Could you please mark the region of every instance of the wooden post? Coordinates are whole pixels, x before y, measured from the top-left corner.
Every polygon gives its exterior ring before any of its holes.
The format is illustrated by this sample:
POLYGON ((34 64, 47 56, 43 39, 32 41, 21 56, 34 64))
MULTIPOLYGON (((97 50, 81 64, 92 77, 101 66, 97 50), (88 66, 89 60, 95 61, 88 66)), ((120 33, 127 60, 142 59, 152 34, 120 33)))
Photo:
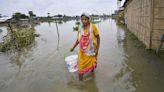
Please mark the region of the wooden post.
POLYGON ((13 30, 9 22, 8 24, 9 28, 11 31, 11 37, 12 35, 11 39, 12 39, 14 44, 16 48, 16 49, 20 50, 19 47, 18 43, 16 42, 17 36, 13 30))
POLYGON ((150 20, 150 27, 151 25, 150 30, 150 34, 149 45, 149 49, 152 49, 152 39, 154 27, 154 0, 149 0, 151 1, 150 4, 151 2, 151 7, 150 20))
POLYGON ((56 19, 55 20, 56 26, 58 37, 58 41, 56 50, 59 50, 59 46, 60 38, 59 31, 56 19))

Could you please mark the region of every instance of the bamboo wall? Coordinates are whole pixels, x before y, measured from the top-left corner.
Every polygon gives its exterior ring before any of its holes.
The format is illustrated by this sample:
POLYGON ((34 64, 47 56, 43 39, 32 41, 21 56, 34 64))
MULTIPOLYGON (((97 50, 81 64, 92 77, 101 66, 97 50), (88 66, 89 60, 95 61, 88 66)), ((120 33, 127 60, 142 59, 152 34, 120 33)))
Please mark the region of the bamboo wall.
POLYGON ((159 45, 161 35, 164 33, 164 0, 129 0, 125 8, 125 13, 127 16, 127 26, 129 30, 137 36, 139 40, 143 42, 146 46, 146 48, 156 49, 159 45))
POLYGON ((154 17, 153 20, 153 26, 152 41, 152 48, 154 48, 158 47, 160 42, 159 39, 160 39, 162 34, 164 34, 164 0, 154 0, 154 9, 153 7, 154 11, 153 9, 154 13, 153 11, 154 16, 152 17, 154 17))

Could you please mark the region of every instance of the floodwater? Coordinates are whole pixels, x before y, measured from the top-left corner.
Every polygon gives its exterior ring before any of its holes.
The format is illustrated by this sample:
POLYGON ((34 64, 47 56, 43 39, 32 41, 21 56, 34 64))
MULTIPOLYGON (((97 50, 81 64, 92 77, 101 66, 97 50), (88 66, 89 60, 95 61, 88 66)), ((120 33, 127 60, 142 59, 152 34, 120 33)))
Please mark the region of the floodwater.
MULTIPOLYGON (((59 31, 56 30, 56 24, 53 22, 49 23, 45 22, 39 25, 35 26, 36 33, 40 34, 40 36, 36 38, 34 43, 26 48, 19 52, 12 52, 0 53, 0 92, 164 92, 164 58, 156 55, 153 52, 145 50, 144 48, 139 48, 134 45, 135 41, 132 40, 126 36, 128 33, 124 27, 125 26, 118 26, 114 20, 108 19, 96 24, 100 31, 100 39, 101 37, 100 49, 98 59, 98 64, 97 68, 94 73, 88 74, 84 76, 84 82, 79 82, 76 74, 70 73, 68 71, 65 64, 64 57, 68 54, 69 50, 73 45, 76 39, 77 33, 76 31, 73 31, 73 26, 75 25, 75 21, 69 21, 62 24, 58 24, 59 31)), ((3 27, 3 31, 7 28, 3 27)), ((78 51, 78 48, 75 49, 78 51)))

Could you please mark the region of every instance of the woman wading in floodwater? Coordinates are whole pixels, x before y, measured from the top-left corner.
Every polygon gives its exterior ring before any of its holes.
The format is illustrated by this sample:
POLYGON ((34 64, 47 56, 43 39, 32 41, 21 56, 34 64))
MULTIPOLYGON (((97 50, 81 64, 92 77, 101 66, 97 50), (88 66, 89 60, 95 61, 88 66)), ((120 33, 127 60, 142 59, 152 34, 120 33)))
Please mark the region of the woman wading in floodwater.
POLYGON ((79 29, 76 42, 73 47, 72 47, 70 51, 73 51, 75 47, 79 44, 80 46, 79 57, 78 61, 79 67, 79 80, 83 81, 83 75, 88 72, 94 72, 95 67, 96 69, 97 63, 97 59, 99 47, 100 41, 99 32, 95 24, 90 23, 90 18, 89 14, 85 13, 84 12, 81 16, 82 27, 80 28, 79 29))

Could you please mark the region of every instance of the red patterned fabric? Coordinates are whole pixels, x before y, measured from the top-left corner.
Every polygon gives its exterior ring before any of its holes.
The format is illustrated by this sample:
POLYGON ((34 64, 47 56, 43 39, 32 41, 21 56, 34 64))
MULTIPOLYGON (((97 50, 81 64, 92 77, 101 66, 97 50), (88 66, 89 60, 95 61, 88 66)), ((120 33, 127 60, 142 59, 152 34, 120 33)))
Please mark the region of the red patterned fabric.
POLYGON ((89 31, 87 35, 81 35, 80 42, 80 49, 83 51, 85 51, 88 47, 90 43, 90 33, 89 31))

